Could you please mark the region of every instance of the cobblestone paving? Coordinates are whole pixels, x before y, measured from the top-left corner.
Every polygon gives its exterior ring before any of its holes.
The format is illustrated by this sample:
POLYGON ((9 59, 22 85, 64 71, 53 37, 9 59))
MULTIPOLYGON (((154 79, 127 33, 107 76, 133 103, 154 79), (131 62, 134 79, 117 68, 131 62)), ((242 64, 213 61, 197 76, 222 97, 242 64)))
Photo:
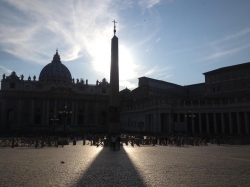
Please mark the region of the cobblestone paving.
POLYGON ((45 187, 50 186, 54 187, 95 186, 99 187, 106 186, 127 186, 131 187, 138 186, 213 186, 250 186, 250 146, 222 146, 212 145, 201 147, 180 147, 158 146, 154 147, 150 146, 137 147, 125 146, 119 151, 114 151, 109 148, 105 148, 86 145, 82 147, 82 142, 78 142, 76 146, 70 145, 58 148, 50 147, 35 149, 34 147, 4 148, 0 148, 0 187, 7 187, 19 186, 28 187, 45 187))

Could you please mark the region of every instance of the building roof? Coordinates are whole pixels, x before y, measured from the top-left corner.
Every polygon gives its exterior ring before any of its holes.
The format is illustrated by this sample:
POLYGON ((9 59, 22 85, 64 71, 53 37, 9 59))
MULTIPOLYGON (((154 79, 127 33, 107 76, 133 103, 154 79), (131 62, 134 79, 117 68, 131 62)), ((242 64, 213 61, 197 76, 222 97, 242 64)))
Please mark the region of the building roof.
POLYGON ((161 80, 159 80, 147 77, 143 76, 144 77, 140 77, 137 79, 146 79, 151 80, 157 82, 163 83, 166 84, 170 84, 176 86, 181 86, 181 85, 169 82, 161 80))
POLYGON ((239 64, 230 66, 224 67, 210 71, 203 73, 204 75, 209 74, 221 73, 222 72, 231 71, 232 69, 232 71, 244 69, 246 68, 250 68, 250 62, 246 62, 246 63, 239 64))

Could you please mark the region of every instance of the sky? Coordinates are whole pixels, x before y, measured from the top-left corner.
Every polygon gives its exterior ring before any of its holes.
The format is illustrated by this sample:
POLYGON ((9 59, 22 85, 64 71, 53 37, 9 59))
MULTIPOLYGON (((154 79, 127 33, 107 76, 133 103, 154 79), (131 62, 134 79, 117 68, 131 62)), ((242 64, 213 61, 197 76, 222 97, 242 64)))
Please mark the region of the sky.
POLYGON ((25 80, 34 75, 38 78, 43 67, 52 61, 57 48, 63 64, 70 70, 72 78, 88 80, 88 84, 95 84, 96 80, 101 80, 105 77, 109 83, 110 77, 111 47, 111 40, 113 36, 113 20, 117 20, 116 29, 116 35, 119 39, 119 80, 120 90, 127 88, 132 90, 138 87, 138 78, 144 76, 180 85, 188 85, 206 82, 203 73, 216 69, 227 66, 250 62, 250 0, 244 0, 125 0, 21 0, 0 0, 0 78, 4 73, 7 77, 14 70, 19 77, 22 73, 25 80))

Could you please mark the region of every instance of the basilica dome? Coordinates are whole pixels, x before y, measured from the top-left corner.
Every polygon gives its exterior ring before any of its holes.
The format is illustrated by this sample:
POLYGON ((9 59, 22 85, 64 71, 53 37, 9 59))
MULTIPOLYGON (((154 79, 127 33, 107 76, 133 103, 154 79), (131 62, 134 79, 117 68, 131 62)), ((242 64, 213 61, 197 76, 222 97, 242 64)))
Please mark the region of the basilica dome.
POLYGON ((58 53, 58 51, 57 50, 51 63, 47 64, 42 70, 40 73, 39 78, 40 81, 57 82, 72 82, 72 79, 71 74, 67 67, 61 63, 60 57, 58 53))

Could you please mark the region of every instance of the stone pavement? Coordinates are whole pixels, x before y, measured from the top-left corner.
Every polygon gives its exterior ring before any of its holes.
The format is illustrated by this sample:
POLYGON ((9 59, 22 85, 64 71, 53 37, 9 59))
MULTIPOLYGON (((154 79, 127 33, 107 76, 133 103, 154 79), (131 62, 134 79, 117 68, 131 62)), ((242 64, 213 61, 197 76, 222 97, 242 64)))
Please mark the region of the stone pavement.
POLYGON ((99 187, 104 186, 127 186, 131 187, 138 186, 199 186, 250 186, 250 146, 211 145, 203 147, 176 147, 162 146, 124 147, 119 151, 114 151, 109 148, 96 147, 87 145, 83 146, 81 140, 76 146, 70 145, 58 148, 52 147, 48 147, 36 149, 33 147, 22 147, 14 148, 4 147, 0 148, 0 187, 7 187, 19 186, 28 187, 45 187, 49 186, 54 187, 95 186, 99 187))

